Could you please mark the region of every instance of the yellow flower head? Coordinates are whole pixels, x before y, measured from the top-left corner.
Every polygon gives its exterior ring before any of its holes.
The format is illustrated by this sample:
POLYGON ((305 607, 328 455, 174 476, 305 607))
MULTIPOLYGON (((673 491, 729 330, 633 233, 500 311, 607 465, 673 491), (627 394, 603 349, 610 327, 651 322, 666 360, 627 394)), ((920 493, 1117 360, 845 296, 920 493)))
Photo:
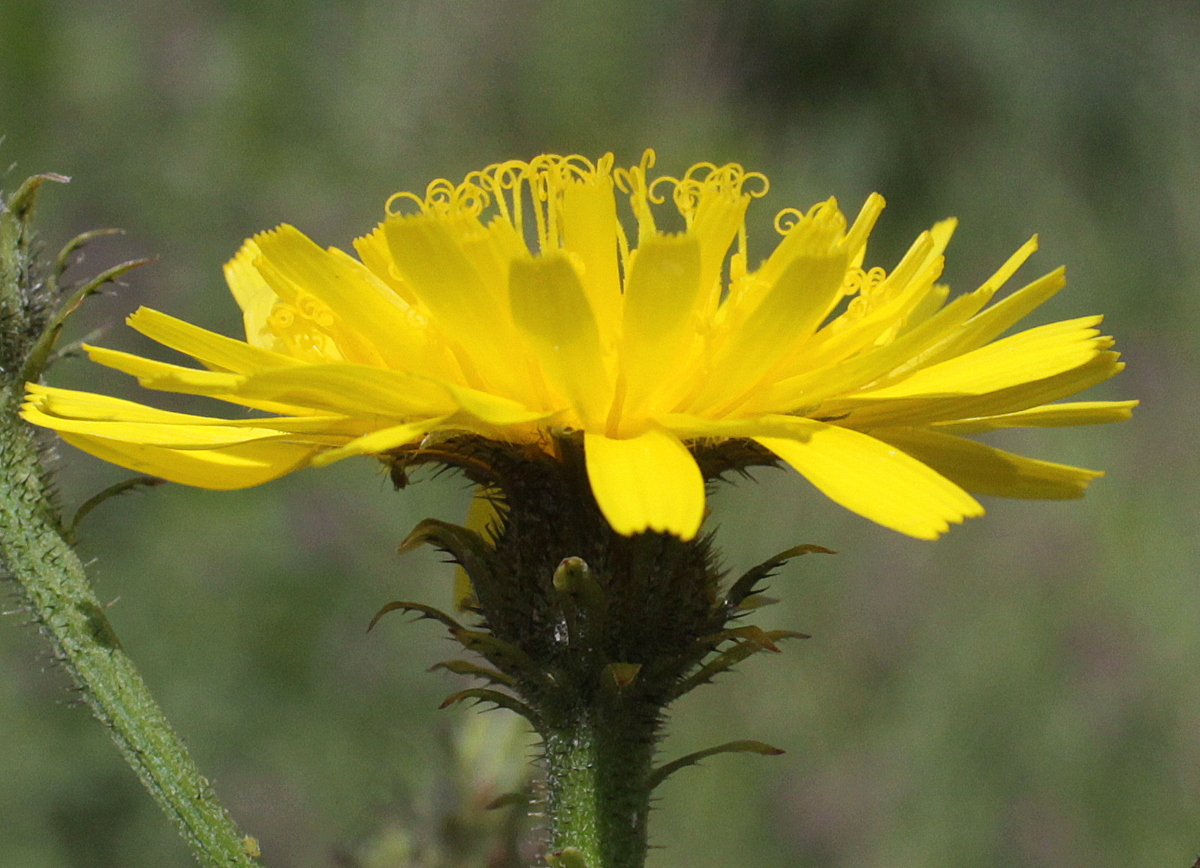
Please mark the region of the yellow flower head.
POLYGON ((1095 315, 1001 335, 1065 284, 1061 268, 990 305, 993 296, 1037 246, 1032 238, 977 290, 948 300, 948 288, 937 283, 955 221, 943 221, 921 235, 891 272, 863 266, 869 232, 885 203, 873 194, 850 224, 832 199, 808 210, 779 212, 779 245, 757 268, 747 262, 744 215, 750 200, 766 193, 766 179, 737 165, 698 164, 679 178, 651 177, 652 153, 635 166, 552 155, 494 165, 454 183, 436 180, 423 195, 397 193, 382 224, 354 244, 359 257, 320 247, 287 224, 247 241, 224 271, 244 315, 246 340, 230 339, 143 307, 127 320, 134 329, 201 362, 203 370, 90 346, 91 359, 135 376, 147 388, 209 396, 265 413, 231 420, 172 413, 104 396, 30 384, 24 417, 105 460, 184 484, 221 489, 253 486, 307 465, 322 465, 352 455, 418 449, 464 435, 533 447, 554 455, 565 438, 582 439, 591 490, 612 527, 623 535, 652 530, 693 538, 704 514, 704 478, 694 455, 731 440, 789 464, 835 502, 876 522, 915 537, 930 538, 983 509, 969 492, 1027 498, 1077 498, 1097 472, 1016 456, 960 436, 1009 427, 1082 425, 1126 419, 1136 401, 1051 403, 1109 378, 1122 368, 1095 315), (655 219, 672 206, 681 218, 682 231, 660 230, 655 219), (617 206, 626 201, 633 217, 623 223, 617 206))

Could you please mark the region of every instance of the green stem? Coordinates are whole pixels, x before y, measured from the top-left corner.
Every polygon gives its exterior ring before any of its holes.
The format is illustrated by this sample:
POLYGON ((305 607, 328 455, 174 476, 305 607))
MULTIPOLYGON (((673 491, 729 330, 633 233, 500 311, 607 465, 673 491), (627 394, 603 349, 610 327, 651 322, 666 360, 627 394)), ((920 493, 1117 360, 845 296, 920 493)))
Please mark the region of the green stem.
MULTIPOLYGON (((238 830, 172 730, 116 636, 86 577, 82 564, 61 533, 57 513, 48 496, 48 488, 32 428, 17 416, 24 385, 10 356, 0 368, 0 566, 21 585, 33 614, 96 717, 106 726, 127 762, 178 828, 200 863, 208 868, 252 868, 258 845, 238 830)), ((0 214, 0 330, 8 351, 20 340, 19 331, 31 327, 27 216, 33 194, 22 200, 20 191, 0 214)))
POLYGON ((544 761, 547 772, 549 832, 552 852, 572 848, 579 850, 589 868, 641 868, 646 858, 651 768, 655 743, 653 727, 635 724, 609 704, 583 710, 573 720, 544 734, 544 761))

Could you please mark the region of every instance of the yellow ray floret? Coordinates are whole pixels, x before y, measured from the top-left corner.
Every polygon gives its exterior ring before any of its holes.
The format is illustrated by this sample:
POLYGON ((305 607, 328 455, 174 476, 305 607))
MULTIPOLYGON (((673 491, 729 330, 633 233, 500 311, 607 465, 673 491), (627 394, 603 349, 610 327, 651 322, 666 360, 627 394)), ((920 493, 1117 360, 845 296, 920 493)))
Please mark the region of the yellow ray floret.
POLYGON ((744 217, 751 200, 766 194, 766 178, 736 165, 698 164, 678 177, 653 177, 654 154, 632 166, 553 155, 492 165, 457 182, 435 180, 423 194, 397 193, 382 224, 354 244, 358 257, 320 246, 286 224, 248 240, 224 269, 243 316, 246 340, 228 338, 144 307, 128 319, 139 332, 197 361, 197 368, 89 346, 91 358, 154 389, 206 396, 241 408, 232 420, 174 413, 102 396, 30 384, 23 416, 108 461, 187 484, 212 488, 253 486, 299 468, 363 454, 380 456, 484 438, 559 455, 557 440, 581 440, 589 483, 599 509, 618 533, 660 532, 695 537, 705 514, 705 478, 695 456, 737 442, 745 454, 780 459, 845 508, 912 537, 934 539, 952 524, 984 512, 972 494, 1043 498, 1077 497, 1098 472, 1016 456, 962 436, 1007 428, 1087 425, 1127 419, 1136 401, 1061 401, 1116 374, 1122 367, 1096 315, 1008 331, 1066 284, 1060 268, 994 301, 1038 246, 1033 237, 975 290, 957 295, 938 281, 956 221, 944 220, 922 233, 892 270, 866 265, 869 235, 885 203, 873 194, 851 222, 831 198, 806 211, 785 208, 775 220, 780 241, 758 264, 750 260, 744 217))

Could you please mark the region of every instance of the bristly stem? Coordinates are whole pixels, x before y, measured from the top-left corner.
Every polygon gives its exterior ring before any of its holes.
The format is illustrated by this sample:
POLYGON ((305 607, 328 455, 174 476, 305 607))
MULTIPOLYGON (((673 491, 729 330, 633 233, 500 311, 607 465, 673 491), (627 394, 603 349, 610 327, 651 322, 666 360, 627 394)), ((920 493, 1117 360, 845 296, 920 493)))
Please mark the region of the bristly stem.
POLYGON ((0 207, 0 568, 19 583, 31 612, 95 715, 108 729, 124 757, 184 837, 199 862, 207 868, 252 868, 258 845, 239 831, 165 719, 130 658, 122 648, 86 576, 81 562, 65 539, 58 514, 48 495, 48 486, 32 428, 17 416, 25 388, 20 373, 43 328, 52 320, 54 299, 39 298, 29 241, 28 217, 39 182, 53 178, 31 179, 0 207))
POLYGON ((572 847, 580 851, 589 868, 641 868, 646 857, 651 767, 655 741, 653 732, 642 732, 614 708, 584 709, 575 719, 544 735, 544 764, 547 776, 547 803, 551 854, 572 847))

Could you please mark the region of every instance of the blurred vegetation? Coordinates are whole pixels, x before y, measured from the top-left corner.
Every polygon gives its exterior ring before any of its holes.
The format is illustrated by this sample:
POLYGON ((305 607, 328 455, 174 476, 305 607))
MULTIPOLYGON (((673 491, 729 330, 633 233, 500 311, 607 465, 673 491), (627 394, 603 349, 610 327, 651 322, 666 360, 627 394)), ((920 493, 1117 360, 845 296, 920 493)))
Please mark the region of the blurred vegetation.
MULTIPOLYGON (((816 637, 684 700, 676 711, 667 757, 733 738, 760 738, 790 751, 780 760, 720 756, 666 784, 652 827, 652 868, 1185 868, 1200 849, 1200 483, 1197 330, 1200 309, 1200 7, 1186 0, 1092 3, 1081 0, 597 0, 557 3, 528 0, 263 0, 5 0, 0 6, 0 162, 8 190, 33 171, 59 171, 75 179, 42 197, 41 224, 51 248, 83 229, 119 225, 128 234, 89 247, 82 271, 149 254, 159 258, 79 318, 76 335, 104 326, 107 346, 148 350, 119 320, 142 302, 230 334, 240 323, 219 271, 244 237, 284 221, 339 247, 375 225, 387 195, 503 159, 560 150, 631 161, 651 145, 668 171, 702 160, 741 162, 770 176, 773 192, 752 217, 752 250, 767 251, 773 211, 835 195, 851 210, 873 189, 892 202, 877 232, 872 262, 888 266, 921 229, 947 214, 962 218, 946 274, 955 289, 972 288, 1036 230, 1043 248, 1019 278, 1067 265, 1071 283, 1039 319, 1105 312, 1131 368, 1100 393, 1145 401, 1134 422, 1104 430, 1023 434, 1008 439, 1042 457, 1109 469, 1082 503, 989 503, 989 514, 934 545, 903 539, 838 510, 792 476, 774 471, 718 495, 714 518, 731 567, 743 567, 802 541, 839 549, 838 558, 802 559, 775 582, 783 601, 761 620, 816 637)), ((81 528, 82 548, 116 628, 217 789, 275 868, 407 865, 419 805, 441 805, 461 790, 442 745, 465 711, 436 712, 454 677, 423 672, 447 649, 433 625, 392 622, 363 634, 375 609, 398 596, 447 605, 451 572, 428 553, 396 558, 395 546, 421 517, 462 518, 467 492, 448 475, 395 492, 368 460, 229 495, 164 487, 102 506, 81 528)), ((186 852, 16 612, 0 622, 0 865, 27 868, 164 868, 191 864, 186 852)), ((124 474, 63 447, 60 485, 73 504, 124 474)), ((134 394, 121 380, 68 360, 51 373, 52 382, 134 394)))

